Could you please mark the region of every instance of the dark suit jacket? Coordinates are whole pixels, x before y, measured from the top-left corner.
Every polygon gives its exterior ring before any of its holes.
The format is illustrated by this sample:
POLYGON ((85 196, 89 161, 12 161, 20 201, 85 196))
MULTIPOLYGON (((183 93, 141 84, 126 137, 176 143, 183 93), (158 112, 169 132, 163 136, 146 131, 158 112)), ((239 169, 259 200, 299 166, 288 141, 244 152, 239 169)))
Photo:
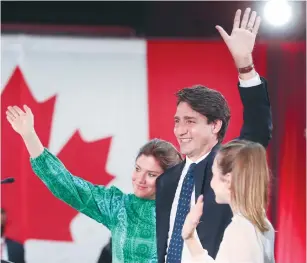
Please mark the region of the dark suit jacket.
POLYGON ((110 239, 109 243, 104 247, 101 253, 97 263, 112 263, 112 240, 110 239))
MULTIPOLYGON (((217 144, 205 159, 196 165, 194 172, 195 180, 195 201, 199 195, 203 194, 204 200, 203 214, 200 220, 201 222, 197 228, 197 232, 203 247, 206 249, 211 257, 215 258, 225 229, 231 221, 232 215, 229 205, 223 205, 215 203, 215 196, 210 184, 212 177, 212 165, 216 154, 221 144, 217 144)), ((271 109, 267 89, 267 84, 265 79, 261 78, 262 84, 254 87, 244 88, 239 88, 241 98, 244 108, 243 116, 244 122, 239 139, 249 140, 261 143, 265 147, 267 146, 271 137, 272 127, 271 109)), ((157 179, 156 204, 156 225, 157 241, 158 263, 164 262, 166 253, 169 227, 170 214, 176 190, 185 162, 185 161, 168 170, 157 179)))
POLYGON ((24 253, 24 249, 23 244, 8 238, 5 239, 5 240, 7 247, 8 253, 8 257, 9 261, 16 263, 25 263, 24 253))

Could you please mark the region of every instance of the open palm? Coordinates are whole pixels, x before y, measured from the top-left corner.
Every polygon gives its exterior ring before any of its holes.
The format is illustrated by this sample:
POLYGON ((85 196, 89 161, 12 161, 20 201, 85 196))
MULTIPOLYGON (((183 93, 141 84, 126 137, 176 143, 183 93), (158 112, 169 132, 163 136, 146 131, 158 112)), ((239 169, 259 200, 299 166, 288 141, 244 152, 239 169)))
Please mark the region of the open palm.
POLYGON ((23 106, 24 110, 25 111, 21 110, 18 106, 10 106, 7 108, 6 115, 7 119, 11 125, 14 130, 18 133, 23 136, 30 133, 35 130, 34 129, 34 117, 30 108, 25 105, 23 106))
POLYGON ((227 46, 234 59, 239 58, 245 57, 251 54, 253 50, 255 44, 255 40, 259 29, 261 21, 259 15, 257 18, 257 14, 254 10, 250 16, 251 9, 247 8, 243 16, 242 21, 240 21, 241 15, 241 9, 237 10, 235 15, 233 27, 231 34, 232 35, 228 35, 224 29, 220 26, 216 26, 216 27, 227 46))
POLYGON ((198 198, 197 202, 191 209, 185 220, 182 231, 182 237, 183 239, 187 239, 193 236, 193 234, 198 224, 203 211, 203 197, 202 195, 198 198))

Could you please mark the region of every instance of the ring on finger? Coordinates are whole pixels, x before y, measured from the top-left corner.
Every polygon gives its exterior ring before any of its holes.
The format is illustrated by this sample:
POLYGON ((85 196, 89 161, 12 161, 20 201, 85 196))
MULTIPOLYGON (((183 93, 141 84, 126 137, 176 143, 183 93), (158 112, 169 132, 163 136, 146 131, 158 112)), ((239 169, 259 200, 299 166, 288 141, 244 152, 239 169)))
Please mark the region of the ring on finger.
POLYGON ((253 31, 253 28, 252 27, 248 27, 247 30, 251 32, 253 31))

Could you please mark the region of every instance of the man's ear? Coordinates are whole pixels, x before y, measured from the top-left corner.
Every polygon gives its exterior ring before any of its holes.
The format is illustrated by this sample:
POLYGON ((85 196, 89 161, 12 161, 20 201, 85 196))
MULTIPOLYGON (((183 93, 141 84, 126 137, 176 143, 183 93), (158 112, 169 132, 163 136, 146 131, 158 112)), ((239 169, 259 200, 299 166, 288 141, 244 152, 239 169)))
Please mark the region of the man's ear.
POLYGON ((221 120, 217 120, 211 123, 212 125, 211 127, 213 135, 214 134, 218 134, 221 129, 222 125, 222 121, 221 120))

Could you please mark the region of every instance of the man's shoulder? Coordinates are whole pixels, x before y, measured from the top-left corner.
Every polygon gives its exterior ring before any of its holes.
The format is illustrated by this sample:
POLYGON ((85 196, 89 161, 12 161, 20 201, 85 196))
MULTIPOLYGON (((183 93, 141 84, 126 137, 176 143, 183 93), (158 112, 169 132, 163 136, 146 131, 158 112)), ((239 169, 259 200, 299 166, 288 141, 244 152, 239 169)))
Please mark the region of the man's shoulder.
POLYGON ((202 167, 203 165, 204 169, 209 163, 209 166, 212 165, 217 153, 221 146, 221 144, 219 143, 215 145, 210 152, 206 158, 200 162, 197 166, 202 167))
POLYGON ((163 175, 165 174, 169 174, 180 171, 183 169, 186 161, 184 159, 183 161, 176 165, 165 170, 163 174, 163 175))
POLYGON ((185 164, 185 160, 183 161, 178 164, 174 166, 169 168, 162 173, 157 179, 156 182, 159 184, 160 181, 163 181, 163 179, 172 175, 172 174, 176 174, 181 173, 183 169, 185 164))
POLYGON ((176 165, 167 169, 164 173, 171 173, 175 171, 178 172, 176 171, 181 170, 183 169, 186 162, 186 160, 183 160, 183 161, 176 165))

